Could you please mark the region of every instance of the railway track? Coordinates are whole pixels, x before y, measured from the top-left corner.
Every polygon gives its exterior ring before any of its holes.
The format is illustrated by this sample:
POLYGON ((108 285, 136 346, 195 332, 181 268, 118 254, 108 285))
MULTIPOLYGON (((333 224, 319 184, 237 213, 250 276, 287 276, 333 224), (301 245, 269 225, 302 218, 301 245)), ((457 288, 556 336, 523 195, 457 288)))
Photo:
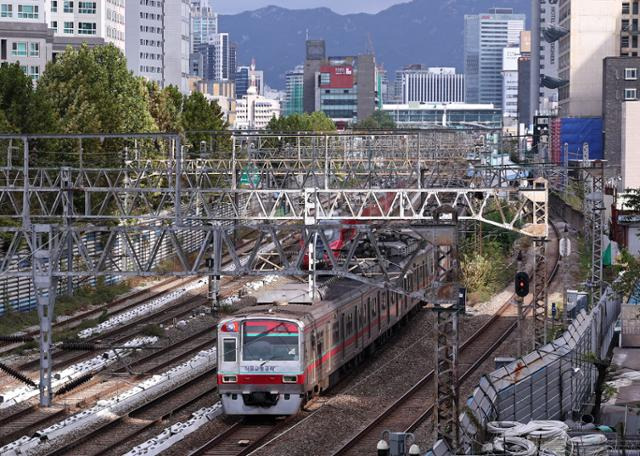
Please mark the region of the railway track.
MULTIPOLYGON (((95 378, 61 397, 61 402, 67 402, 69 397, 81 391, 83 398, 76 401, 73 407, 56 406, 48 409, 41 409, 35 405, 26 404, 13 407, 9 414, 0 415, 0 426, 4 431, 0 437, 0 446, 18 438, 59 421, 77 407, 89 406, 97 400, 127 388, 130 383, 120 380, 105 387, 103 379, 95 378)), ((215 344, 217 334, 210 328, 204 328, 178 341, 147 353, 129 364, 116 370, 115 374, 124 374, 129 371, 135 375, 145 376, 158 373, 215 344)), ((206 302, 206 297, 194 296, 169 307, 165 306, 159 309, 160 314, 154 313, 105 333, 87 339, 87 342, 96 341, 114 343, 121 342, 138 333, 141 325, 156 324, 158 317, 162 323, 180 318, 206 302)), ((241 289, 250 278, 245 279, 223 279, 221 299, 229 297, 241 289)), ((54 367, 71 364, 89 356, 95 356, 94 353, 63 352, 58 357, 58 363, 54 367)), ((27 363, 19 367, 24 368, 27 363)))
MULTIPOLYGON (((53 327, 54 331, 72 329, 80 324, 84 321, 102 316, 106 311, 106 316, 109 317, 128 311, 150 300, 160 297, 164 294, 199 279, 191 277, 186 278, 182 277, 180 278, 170 278, 162 281, 149 287, 134 291, 109 303, 101 305, 93 309, 83 311, 69 317, 53 323, 53 327)), ((0 342, 0 354, 8 352, 26 346, 22 343, 0 342)), ((246 251, 254 246, 252 240, 245 240, 237 247, 238 251, 246 251)), ((39 333, 38 328, 25 333, 25 337, 36 337, 39 333)), ((228 254, 222 259, 225 264, 230 264, 232 260, 228 254)), ((35 361, 36 366, 39 361, 35 361)))
MULTIPOLYGON (((363 429, 333 454, 335 456, 368 454, 372 452, 384 431, 390 429, 400 432, 413 432, 428 419, 433 415, 434 409, 435 372, 432 370, 402 396, 389 406, 363 429)), ((512 302, 513 296, 485 324, 462 344, 459 349, 460 364, 469 366, 459 378, 460 385, 464 383, 500 346, 517 328, 517 317, 514 313, 512 302)), ((549 284, 553 281, 557 273, 559 265, 559 255, 556 250, 556 259, 548 280, 549 284)), ((552 224, 557 239, 559 239, 557 228, 552 224)))
POLYGON ((200 447, 189 453, 189 456, 241 456, 248 455, 265 441, 269 436, 283 428, 288 424, 289 419, 277 419, 273 417, 248 417, 236 423, 200 447))
MULTIPOLYGON (((130 310, 142 304, 146 301, 160 297, 161 295, 174 288, 179 287, 193 280, 194 279, 176 278, 171 278, 152 285, 148 287, 136 290, 110 302, 89 310, 79 312, 67 318, 54 322, 52 326, 55 331, 70 329, 76 327, 84 321, 102 316, 106 311, 108 317, 130 310)), ((25 346, 25 343, 0 342, 0 353, 6 353, 25 346)), ((35 329, 25 333, 24 337, 35 337, 39 335, 39 330, 35 329)))
MULTIPOLYGON (((171 304, 163 306, 148 314, 136 318, 125 324, 116 327, 112 329, 85 339, 83 342, 97 342, 108 345, 115 345, 121 343, 134 336, 139 334, 141 330, 150 325, 163 325, 174 320, 179 320, 189 315, 196 309, 207 303, 207 299, 202 295, 184 297, 171 304)), ((169 291, 199 279, 190 278, 188 279, 170 280, 163 282, 162 290, 152 294, 118 309, 109 315, 115 315, 138 306, 149 300, 154 299, 169 291), (168 287, 171 283, 174 286, 168 287)), ((81 361, 91 356, 91 354, 74 352, 63 352, 54 349, 54 358, 53 369, 62 369, 70 365, 81 361)), ((34 371, 39 365, 39 359, 33 359, 11 367, 23 372, 34 371)), ((240 283, 229 295, 238 291, 249 279, 223 278, 220 286, 227 286, 236 282, 240 283)), ((252 241, 246 241, 238 249, 246 249, 253 246, 252 241)), ((230 264, 232 259, 228 257, 224 259, 225 264, 230 264)))
POLYGON ((100 426, 80 435, 69 436, 62 446, 45 454, 50 456, 71 455, 95 456, 108 454, 125 443, 130 446, 130 442, 152 427, 170 418, 188 407, 209 396, 211 397, 210 405, 218 400, 213 396, 217 388, 214 379, 217 370, 213 369, 206 372, 186 383, 153 399, 149 402, 134 409, 110 422, 100 426))
MULTIPOLYGON (((403 429, 407 432, 413 432, 423 423, 432 416, 434 409, 432 405, 425 409, 425 404, 433 404, 434 385, 434 372, 431 371, 357 435, 335 453, 335 455, 354 454, 352 455, 371 454, 385 429, 403 429)), ((461 383, 468 379, 501 345, 517 327, 517 318, 512 305, 513 295, 484 325, 460 346, 461 364, 469 366, 459 379, 461 383)), ((272 420, 255 421, 246 419, 235 424, 194 451, 189 455, 222 456, 232 456, 247 455, 259 448, 275 434, 287 426, 288 419, 278 423, 272 420)), ((556 248, 556 258, 548 282, 551 283, 557 273, 559 265, 559 256, 556 248)), ((552 224, 553 230, 559 240, 557 228, 552 224)))

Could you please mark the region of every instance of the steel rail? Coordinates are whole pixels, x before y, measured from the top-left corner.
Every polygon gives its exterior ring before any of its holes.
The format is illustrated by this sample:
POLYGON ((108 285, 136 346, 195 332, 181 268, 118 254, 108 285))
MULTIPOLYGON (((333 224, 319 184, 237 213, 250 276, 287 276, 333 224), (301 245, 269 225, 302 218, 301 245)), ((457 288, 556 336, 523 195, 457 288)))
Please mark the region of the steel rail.
MULTIPOLYGON (((432 370, 410 389, 381 413, 371 422, 338 450, 334 454, 334 456, 349 454, 351 450, 363 441, 393 413, 426 388, 433 388, 432 382, 436 372, 432 370)), ((517 328, 517 321, 508 326, 492 344, 472 364, 460 377, 460 384, 465 381, 474 373, 517 328)), ((460 354, 464 352, 482 336, 495 327, 496 322, 506 314, 511 308, 514 294, 503 305, 487 322, 460 346, 460 354)), ((418 428, 424 421, 433 415, 435 407, 432 403, 428 408, 418 415, 404 431, 411 432, 418 428)), ((554 280, 559 268, 559 252, 558 250, 554 267, 549 277, 548 285, 554 280)), ((559 237, 557 227, 552 223, 550 223, 558 241, 559 237)))

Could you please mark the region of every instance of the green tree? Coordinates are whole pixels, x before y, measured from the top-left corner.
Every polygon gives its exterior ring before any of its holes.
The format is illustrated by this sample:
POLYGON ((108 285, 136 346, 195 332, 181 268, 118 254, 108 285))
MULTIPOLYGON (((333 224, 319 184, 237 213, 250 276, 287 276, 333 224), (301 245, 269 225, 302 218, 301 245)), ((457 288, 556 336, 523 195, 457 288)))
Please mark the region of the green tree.
MULTIPOLYGON (((640 293, 639 287, 640 285, 640 259, 624 249, 621 253, 621 260, 617 270, 622 273, 613 285, 616 292, 625 297, 630 296, 635 293, 640 293)), ((624 196, 623 208, 636 213, 640 213, 640 189, 627 189, 624 196)))
POLYGON ((201 132, 208 131, 221 131, 226 130, 228 126, 225 120, 221 109, 216 101, 208 101, 202 93, 198 92, 194 92, 184 99, 182 115, 182 129, 187 132, 186 137, 188 143, 190 143, 196 149, 201 141, 207 142, 211 139, 211 135, 206 133, 187 133, 197 131, 201 132))
POLYGON ((32 81, 17 64, 13 64, 0 66, 0 130, 4 132, 27 133, 47 133, 56 131, 58 123, 52 106, 48 99, 34 90, 32 81))
POLYGON ((182 96, 173 85, 162 90, 156 82, 148 81, 146 84, 149 102, 149 110, 159 131, 164 132, 183 132, 181 119, 182 112, 182 96), (178 93, 178 100, 176 100, 175 93, 178 93))
POLYGON ((310 114, 306 113, 299 114, 299 113, 294 114, 277 118, 273 117, 267 126, 267 131, 278 132, 326 132, 335 131, 336 127, 333 121, 323 112, 315 112, 310 114))
POLYGON ((389 130, 396 129, 396 124, 391 115, 384 111, 376 110, 373 114, 363 121, 359 122, 355 124, 354 129, 367 130, 389 130))
POLYGON ((110 44, 91 48, 85 45, 78 48, 69 47, 53 62, 48 64, 38 84, 37 92, 51 101, 60 118, 62 133, 124 133, 157 131, 157 126, 149 110, 149 96, 143 80, 135 76, 127 69, 125 57, 119 49, 110 44))

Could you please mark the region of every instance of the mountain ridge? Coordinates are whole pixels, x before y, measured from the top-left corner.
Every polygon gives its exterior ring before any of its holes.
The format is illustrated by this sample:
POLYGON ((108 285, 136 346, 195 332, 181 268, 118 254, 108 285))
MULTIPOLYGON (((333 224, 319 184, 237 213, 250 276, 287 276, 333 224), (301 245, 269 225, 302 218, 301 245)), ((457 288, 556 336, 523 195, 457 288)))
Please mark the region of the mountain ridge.
POLYGON ((377 62, 385 65, 390 80, 394 79, 394 71, 407 64, 422 63, 428 66, 452 66, 463 72, 464 15, 485 12, 494 7, 512 7, 515 13, 528 14, 529 0, 414 0, 391 6, 375 14, 368 13, 338 14, 325 7, 306 9, 289 9, 276 6, 269 6, 232 15, 221 15, 219 29, 230 34, 231 41, 238 44, 238 64, 248 64, 255 56, 258 68, 264 70, 267 84, 272 87, 282 89, 285 84, 284 74, 305 61, 305 35, 313 39, 326 39, 327 55, 352 55, 365 52, 370 34, 374 48, 377 62))

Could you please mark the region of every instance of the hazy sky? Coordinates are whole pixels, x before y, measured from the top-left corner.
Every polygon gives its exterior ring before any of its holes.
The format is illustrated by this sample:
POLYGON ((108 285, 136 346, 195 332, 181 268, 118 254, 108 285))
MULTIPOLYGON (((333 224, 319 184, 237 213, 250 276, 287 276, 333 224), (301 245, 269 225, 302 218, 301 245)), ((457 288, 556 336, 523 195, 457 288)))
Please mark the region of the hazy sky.
POLYGON ((270 5, 275 5, 292 9, 300 9, 314 7, 327 7, 341 14, 357 12, 364 12, 375 13, 392 5, 408 1, 409 0, 211 0, 216 11, 222 14, 232 14, 248 10, 252 10, 270 5))

